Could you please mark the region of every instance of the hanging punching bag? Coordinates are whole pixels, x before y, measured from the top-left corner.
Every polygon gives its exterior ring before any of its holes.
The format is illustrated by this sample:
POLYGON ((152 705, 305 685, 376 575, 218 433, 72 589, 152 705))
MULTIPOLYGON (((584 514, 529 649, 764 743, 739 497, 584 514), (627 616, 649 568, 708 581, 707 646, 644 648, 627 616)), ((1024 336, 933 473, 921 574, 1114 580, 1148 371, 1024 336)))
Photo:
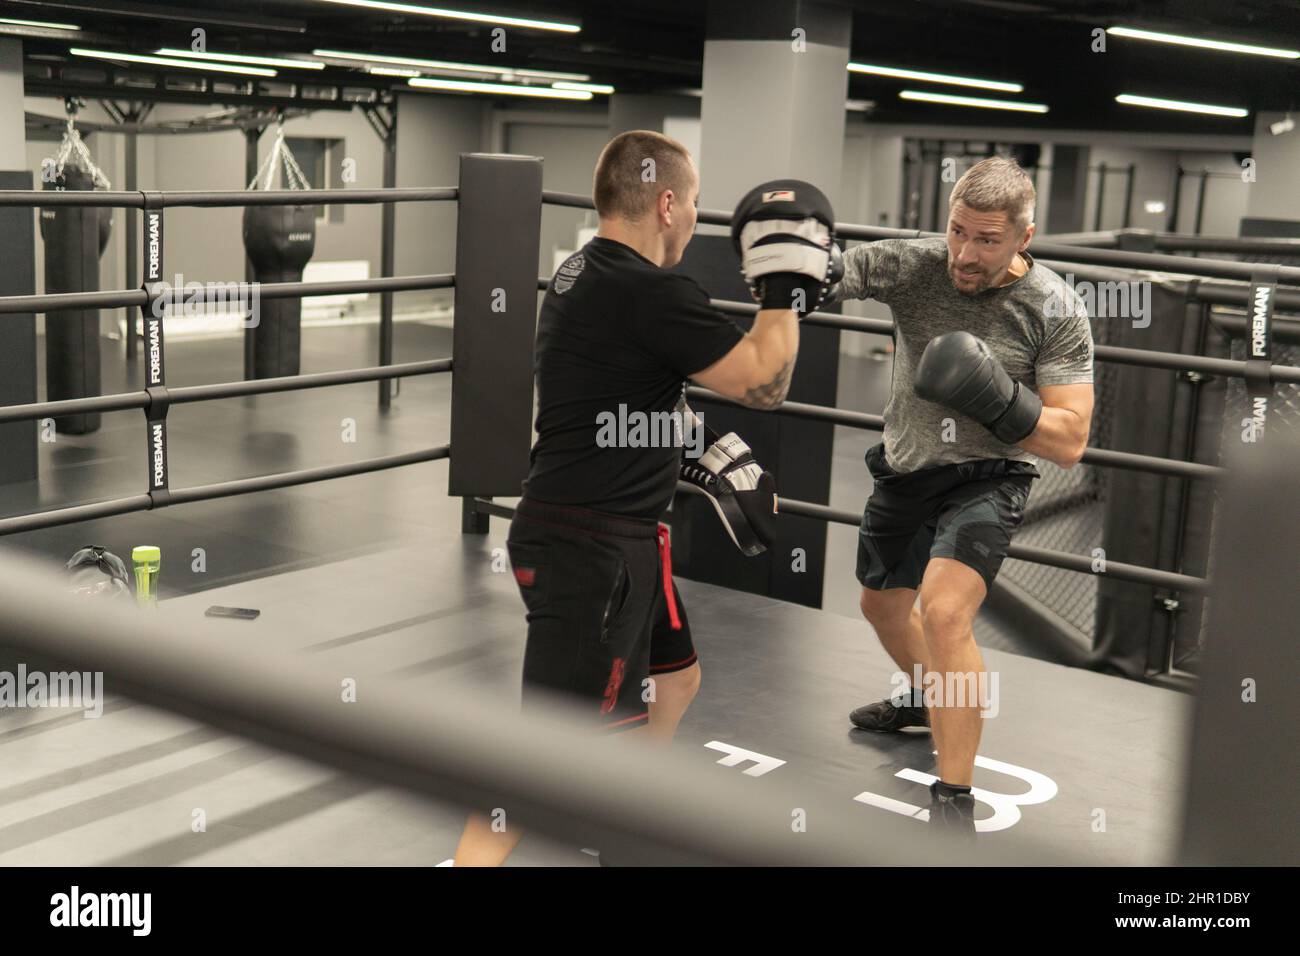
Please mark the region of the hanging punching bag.
MULTIPOLYGON (((304 269, 314 252, 315 234, 315 212, 312 206, 267 206, 245 206, 243 221, 243 241, 257 281, 263 283, 301 281, 304 269)), ((253 378, 259 379, 300 374, 301 298, 260 300, 259 323, 253 331, 254 347, 253 378)))
MULTIPOLYGON (((99 291, 99 257, 107 243, 111 224, 111 210, 93 207, 59 206, 41 208, 40 225, 44 246, 45 294, 99 291)), ((47 400, 53 401, 101 395, 99 309, 67 309, 45 313, 47 400)), ((93 190, 95 181, 91 173, 68 162, 57 182, 44 182, 43 189, 93 190)), ((54 420, 58 431, 71 434, 83 434, 99 430, 100 412, 61 416, 54 420)))

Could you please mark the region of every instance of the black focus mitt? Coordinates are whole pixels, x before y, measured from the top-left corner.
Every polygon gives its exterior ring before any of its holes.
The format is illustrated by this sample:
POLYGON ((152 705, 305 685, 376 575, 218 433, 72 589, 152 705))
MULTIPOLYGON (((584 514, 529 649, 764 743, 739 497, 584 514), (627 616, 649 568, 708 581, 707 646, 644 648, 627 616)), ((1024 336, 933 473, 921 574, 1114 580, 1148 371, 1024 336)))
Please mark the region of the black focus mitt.
POLYGON ((778 506, 774 478, 754 460, 750 447, 733 432, 720 436, 703 425, 709 445, 698 459, 683 457, 679 479, 702 490, 717 514, 729 536, 743 554, 753 556, 764 552, 773 542, 778 506))
POLYGON ((838 277, 833 275, 834 215, 828 199, 819 189, 803 181, 788 179, 770 181, 756 187, 744 196, 736 206, 731 225, 733 244, 741 260, 743 273, 752 291, 765 309, 793 309, 801 317, 819 306, 838 277))

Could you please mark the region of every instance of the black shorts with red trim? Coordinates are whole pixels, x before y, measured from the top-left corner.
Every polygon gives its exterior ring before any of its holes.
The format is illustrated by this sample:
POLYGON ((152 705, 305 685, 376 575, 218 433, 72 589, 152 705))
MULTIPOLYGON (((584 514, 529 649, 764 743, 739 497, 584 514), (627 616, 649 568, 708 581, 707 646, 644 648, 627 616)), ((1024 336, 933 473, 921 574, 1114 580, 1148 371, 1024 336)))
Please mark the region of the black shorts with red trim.
POLYGON ((592 709, 604 727, 621 730, 643 725, 648 718, 648 702, 654 696, 650 677, 690 667, 696 656, 675 587, 670 586, 676 607, 668 602, 657 523, 525 498, 519 503, 506 540, 513 570, 526 610, 528 629, 523 672, 523 706, 559 692, 592 709), (674 611, 680 628, 673 628, 674 611))

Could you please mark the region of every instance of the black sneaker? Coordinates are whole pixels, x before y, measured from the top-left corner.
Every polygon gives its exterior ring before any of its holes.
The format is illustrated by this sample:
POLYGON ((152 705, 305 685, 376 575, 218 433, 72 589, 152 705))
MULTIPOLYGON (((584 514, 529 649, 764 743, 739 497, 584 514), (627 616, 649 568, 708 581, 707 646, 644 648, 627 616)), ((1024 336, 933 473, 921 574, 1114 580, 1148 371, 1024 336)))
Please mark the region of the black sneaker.
POLYGON ((958 834, 968 839, 974 839, 976 834, 974 812, 976 799, 970 793, 961 793, 950 796, 939 795, 936 782, 930 785, 931 801, 929 823, 933 826, 939 827, 954 834, 958 834))
POLYGON ((914 706, 908 702, 909 697, 897 697, 862 706, 853 711, 850 715, 851 722, 860 729, 881 732, 897 732, 912 726, 929 727, 929 718, 925 706, 914 706))

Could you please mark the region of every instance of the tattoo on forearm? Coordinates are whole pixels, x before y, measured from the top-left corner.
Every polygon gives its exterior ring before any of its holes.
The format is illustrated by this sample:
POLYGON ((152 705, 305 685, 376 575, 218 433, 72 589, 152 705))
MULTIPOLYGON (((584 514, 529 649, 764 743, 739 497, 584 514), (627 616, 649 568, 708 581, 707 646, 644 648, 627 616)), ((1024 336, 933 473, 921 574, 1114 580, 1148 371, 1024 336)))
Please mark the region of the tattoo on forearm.
POLYGON ((795 362, 792 358, 769 382, 757 387, 749 389, 740 401, 745 406, 763 410, 769 410, 777 407, 783 403, 788 392, 795 362))

